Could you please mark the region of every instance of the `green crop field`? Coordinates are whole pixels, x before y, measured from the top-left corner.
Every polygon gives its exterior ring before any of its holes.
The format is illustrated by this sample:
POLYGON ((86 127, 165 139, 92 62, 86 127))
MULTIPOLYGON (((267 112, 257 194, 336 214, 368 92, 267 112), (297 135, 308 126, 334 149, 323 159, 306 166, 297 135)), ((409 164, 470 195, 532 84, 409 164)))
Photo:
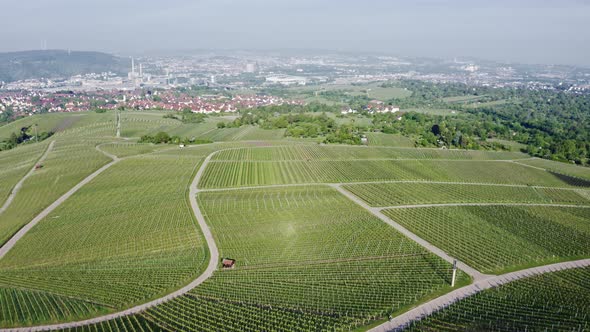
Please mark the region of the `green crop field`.
POLYGON ((396 208, 383 211, 387 216, 416 234, 461 260, 485 273, 499 273, 506 270, 516 269, 530 265, 540 265, 547 262, 554 262, 575 257, 586 257, 590 255, 590 208, 533 206, 463 206, 459 207, 442 207, 396 208))
POLYGON ((547 172, 508 162, 496 161, 492 162, 488 161, 442 160, 324 160, 316 160, 310 159, 306 161, 299 160, 279 161, 229 161, 215 160, 206 170, 201 184, 201 188, 216 188, 267 185, 312 183, 369 182, 410 180, 417 181, 437 181, 508 184, 550 186, 554 187, 581 186, 586 186, 586 183, 565 181, 547 172))
MULTIPOLYGON (((267 330, 277 328, 288 330, 349 329, 383 318, 396 311, 435 292, 444 291, 449 287, 450 265, 427 252, 389 227, 349 202, 334 190, 326 187, 300 187, 274 190, 246 190, 229 193, 204 193, 197 196, 219 247, 221 256, 236 259, 235 269, 218 271, 210 280, 187 295, 147 311, 142 317, 170 330, 267 330)), ((465 275, 460 272, 460 282, 466 282, 465 275)))
MULTIPOLYGON (((414 148, 413 139, 381 133, 368 133, 369 146, 317 144, 317 139, 284 138, 284 130, 265 130, 258 127, 217 128, 217 124, 231 119, 211 116, 197 125, 163 117, 167 112, 121 111, 121 137, 117 137, 117 112, 102 113, 48 114, 29 117, 0 128, 0 137, 19 126, 39 122, 39 128, 57 131, 46 141, 21 145, 12 150, 0 152, 0 202, 4 202, 17 182, 35 165, 51 141, 55 142, 41 168, 32 172, 5 211, 0 214, 0 248, 11 247, 0 260, 0 329, 71 322, 117 312, 167 296, 201 277, 204 282, 164 302, 127 316, 74 328, 67 331, 358 331, 372 327, 427 301, 451 291, 452 266, 443 252, 461 261, 456 288, 482 278, 475 271, 492 274, 576 259, 590 258, 590 174, 584 167, 531 158, 525 153, 414 148), (138 136, 161 132, 215 143, 182 147, 172 144, 138 143, 138 136), (215 270, 206 269, 212 256, 199 221, 206 223, 222 258, 236 259, 235 267, 226 270, 218 261, 215 270), (96 170, 111 162, 110 166, 58 205, 53 203, 96 170), (196 201, 202 215, 190 208, 189 184, 199 173, 196 201), (50 212, 23 236, 11 237, 48 207, 50 212), (120 157, 114 163, 105 153, 120 157)), ((573 325, 587 318, 588 269, 562 272, 525 279, 470 297, 411 327, 417 330, 522 330, 518 316, 531 323, 530 330, 561 330, 548 323, 559 319, 569 331, 589 329, 587 325, 573 325), (547 305, 553 300, 560 310, 547 305)), ((401 92, 380 90, 375 82, 369 94, 401 92)), ((366 93, 366 87, 355 87, 348 93, 366 93)), ((297 90, 304 94, 314 90, 308 87, 297 90)))
POLYGON ((46 207, 53 202, 87 176, 111 160, 94 148, 94 144, 82 141, 78 142, 58 140, 43 163, 43 168, 37 170, 24 182, 22 187, 7 210, 0 215, 0 244, 2 244, 46 207))
POLYGON ((413 324, 405 331, 538 331, 585 331, 590 329, 590 268, 584 268, 550 273, 513 282, 493 289, 487 290, 457 303, 419 322, 413 324))
POLYGON ((372 206, 388 206, 422 204, 465 203, 534 203, 557 204, 571 204, 590 205, 590 190, 549 188, 542 187, 493 185, 434 183, 401 182, 393 183, 347 185, 345 188, 372 206))
POLYGON ((539 159, 535 158, 535 159, 519 161, 521 163, 532 166, 547 169, 547 170, 587 180, 590 180, 590 168, 554 161, 547 160, 543 159, 539 159))
MULTIPOLYGON (((0 262, 0 286, 10 293, 19 289, 32 291, 28 297, 0 297, 0 308, 8 305, 7 301, 17 301, 20 307, 35 307, 35 302, 41 301, 40 297, 48 294, 76 299, 85 303, 90 311, 96 303, 103 311, 126 307, 169 292, 190 281, 206 264, 208 255, 204 247, 200 232, 187 205, 185 190, 203 156, 186 156, 170 154, 143 156, 123 161, 109 169, 83 188, 26 235, 0 262)), ((2 325, 16 325, 44 322, 50 317, 28 310, 26 318, 17 320, 11 316, 2 321, 2 325)), ((92 311, 64 312, 57 309, 53 320, 66 320, 70 314, 82 318, 92 311)))
POLYGON ((44 143, 42 144, 28 144, 17 150, 16 149, 0 152, 0 207, 6 200, 13 188, 28 171, 34 166, 36 161, 42 156, 48 145, 44 143))

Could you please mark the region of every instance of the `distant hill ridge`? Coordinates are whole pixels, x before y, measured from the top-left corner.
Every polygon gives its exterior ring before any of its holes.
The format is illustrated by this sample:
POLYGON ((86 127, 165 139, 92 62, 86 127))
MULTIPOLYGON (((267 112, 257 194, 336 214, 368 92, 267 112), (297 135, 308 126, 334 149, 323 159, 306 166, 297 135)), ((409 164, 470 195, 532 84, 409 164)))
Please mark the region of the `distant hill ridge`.
POLYGON ((0 53, 0 81, 9 82, 27 79, 38 78, 51 78, 68 77, 80 74, 107 72, 109 71, 120 74, 127 72, 130 65, 127 59, 118 57, 107 53, 57 50, 35 50, 33 51, 27 51, 0 53))

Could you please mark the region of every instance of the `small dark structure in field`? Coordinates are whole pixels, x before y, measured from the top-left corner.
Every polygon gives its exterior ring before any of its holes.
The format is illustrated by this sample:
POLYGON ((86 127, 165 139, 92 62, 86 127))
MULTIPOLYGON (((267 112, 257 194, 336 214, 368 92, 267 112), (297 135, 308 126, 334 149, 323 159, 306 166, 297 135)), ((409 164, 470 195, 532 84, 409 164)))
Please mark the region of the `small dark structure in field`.
POLYGON ((35 164, 35 169, 39 169, 43 168, 43 165, 41 164, 37 164, 36 166, 35 164))
POLYGON ((222 261, 222 266, 224 269, 233 268, 235 265, 235 260, 233 259, 228 258, 224 258, 222 261))

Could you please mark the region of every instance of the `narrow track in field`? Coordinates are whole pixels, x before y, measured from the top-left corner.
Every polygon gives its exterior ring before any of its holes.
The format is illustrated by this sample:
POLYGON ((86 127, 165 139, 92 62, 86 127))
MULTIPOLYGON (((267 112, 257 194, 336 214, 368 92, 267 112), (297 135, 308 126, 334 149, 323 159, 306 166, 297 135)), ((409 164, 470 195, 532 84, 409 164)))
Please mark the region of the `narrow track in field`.
POLYGON ((14 199, 16 195, 21 189, 23 184, 35 171, 37 165, 42 164, 49 154, 53 148, 55 141, 51 141, 46 150, 29 171, 25 176, 23 176, 19 182, 14 186, 10 193, 8 197, 0 209, 0 214, 6 211, 14 199))
MULTIPOLYGON (((140 313, 150 308, 164 303, 187 293, 212 276, 216 269, 219 259, 219 252, 211 232, 198 205, 197 195, 202 192, 209 192, 231 190, 288 187, 307 185, 323 186, 327 185, 333 188, 380 219, 393 227, 428 250, 447 261, 452 263, 454 259, 444 252, 411 232, 381 213, 380 207, 372 207, 358 197, 342 187, 351 184, 367 184, 380 182, 338 183, 315 183, 261 186, 215 189, 199 189, 198 184, 213 156, 219 152, 238 148, 229 148, 216 151, 208 155, 200 166, 189 188, 189 199, 191 208, 207 243, 210 257, 209 263, 205 271, 189 284, 182 288, 161 298, 118 312, 85 320, 66 323, 7 329, 0 329, 0 332, 7 332, 42 331, 72 328, 99 323, 122 317, 140 313)), ((472 284, 455 290, 418 306, 395 318, 376 327, 371 331, 393 331, 403 327, 415 320, 435 312, 459 300, 486 289, 531 276, 567 269, 590 266, 590 259, 581 260, 547 265, 499 275, 486 275, 459 261, 457 266, 475 280, 472 284)), ((98 150, 114 160, 110 163, 104 166, 81 182, 44 211, 25 227, 29 227, 27 231, 82 186, 90 181, 112 165, 124 159, 114 156, 103 151, 97 145, 98 150)), ((410 182, 461 184, 478 184, 473 183, 419 181, 388 181, 382 183, 410 182)), ((528 187, 517 185, 507 185, 505 186, 528 187)), ((494 185, 486 182, 481 185, 494 185)), ((24 235, 25 231, 14 242, 24 235)), ((0 253, 0 258, 4 255, 0 253)))

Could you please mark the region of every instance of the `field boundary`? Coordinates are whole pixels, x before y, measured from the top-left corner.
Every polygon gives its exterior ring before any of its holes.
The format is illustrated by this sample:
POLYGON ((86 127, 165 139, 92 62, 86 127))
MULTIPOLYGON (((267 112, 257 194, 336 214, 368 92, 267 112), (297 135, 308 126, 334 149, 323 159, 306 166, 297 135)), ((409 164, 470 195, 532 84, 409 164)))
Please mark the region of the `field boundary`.
POLYGON ((3 205, 0 209, 0 214, 6 211, 14 199, 16 195, 20 190, 25 181, 33 174, 36 169, 36 165, 43 163, 46 158, 47 158, 48 154, 52 151, 55 141, 51 141, 45 151, 41 156, 35 163, 31 169, 19 181, 12 189, 8 197, 5 201, 3 205))

